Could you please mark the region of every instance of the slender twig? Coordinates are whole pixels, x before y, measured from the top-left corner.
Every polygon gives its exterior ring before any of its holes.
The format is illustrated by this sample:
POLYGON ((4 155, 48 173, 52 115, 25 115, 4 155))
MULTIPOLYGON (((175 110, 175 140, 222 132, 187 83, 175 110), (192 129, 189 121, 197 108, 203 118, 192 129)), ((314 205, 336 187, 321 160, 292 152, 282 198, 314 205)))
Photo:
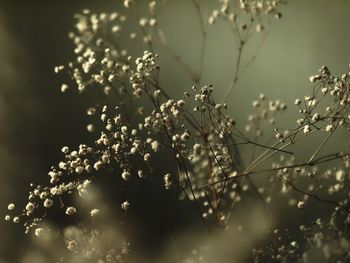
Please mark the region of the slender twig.
POLYGON ((241 62, 242 52, 243 54, 243 49, 245 42, 243 41, 241 41, 239 46, 238 48, 238 52, 235 65, 235 70, 234 75, 233 82, 231 86, 227 91, 225 94, 224 98, 224 102, 228 102, 227 101, 230 95, 233 90, 239 79, 239 75, 241 62))
POLYGON ((322 202, 325 203, 331 204, 331 205, 342 208, 344 210, 348 213, 350 213, 350 209, 343 205, 334 201, 322 198, 318 196, 304 191, 298 188, 293 184, 292 183, 288 183, 289 186, 295 191, 305 195, 322 202))
POLYGON ((200 67, 198 75, 198 79, 196 84, 200 84, 202 77, 204 66, 205 56, 207 44, 207 32, 205 27, 205 23, 203 17, 200 4, 199 4, 197 0, 192 0, 193 5, 195 6, 197 15, 200 23, 200 27, 202 36, 202 42, 200 52, 200 67))
POLYGON ((321 157, 317 159, 312 162, 306 162, 297 164, 289 165, 282 166, 268 169, 255 171, 248 171, 242 172, 232 176, 226 177, 228 178, 218 180, 199 187, 200 189, 207 188, 216 184, 224 182, 226 180, 231 180, 247 176, 253 174, 259 174, 274 171, 282 170, 286 168, 288 169, 290 168, 294 168, 306 166, 313 166, 317 165, 321 163, 325 163, 338 159, 350 156, 350 153, 346 153, 342 154, 334 153, 336 154, 331 154, 321 157))
POLYGON ((159 26, 156 26, 156 32, 159 40, 162 45, 172 56, 178 64, 185 72, 190 78, 193 82, 194 83, 198 83, 199 75, 199 74, 193 71, 182 59, 169 45, 162 30, 161 30, 159 26))

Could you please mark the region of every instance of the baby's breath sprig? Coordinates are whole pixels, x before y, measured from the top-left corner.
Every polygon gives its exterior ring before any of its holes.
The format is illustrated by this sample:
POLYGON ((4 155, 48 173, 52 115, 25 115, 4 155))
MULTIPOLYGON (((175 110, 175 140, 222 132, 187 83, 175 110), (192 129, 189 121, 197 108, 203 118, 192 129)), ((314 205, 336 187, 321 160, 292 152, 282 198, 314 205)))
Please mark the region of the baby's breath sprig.
POLYGON ((138 204, 132 197, 125 194, 128 189, 134 190, 135 182, 148 197, 140 202, 149 202, 160 211, 159 216, 171 235, 179 262, 182 257, 175 238, 174 221, 179 202, 190 202, 209 235, 217 229, 230 230, 233 214, 252 200, 269 207, 276 199, 287 199, 287 205, 299 212, 307 211, 317 204, 327 205, 329 210, 323 217, 301 225, 297 234, 277 228, 270 232, 266 244, 252 251, 256 262, 288 262, 308 257, 311 250, 322 250, 326 259, 349 258, 349 181, 350 153, 347 145, 335 152, 322 153, 329 141, 343 128, 348 132, 350 128, 350 91, 349 72, 336 78, 325 65, 310 80, 312 87, 311 93, 294 101, 300 117, 290 127, 280 128, 277 116, 287 111, 287 104, 279 100, 268 99, 263 93, 252 104, 255 112, 248 116, 248 123, 244 128, 236 123, 235 114, 230 114, 227 100, 245 70, 255 58, 254 53, 249 62, 243 63, 247 44, 256 33, 267 32, 272 17, 281 18, 279 8, 283 1, 220 0, 219 7, 205 15, 203 2, 196 0, 190 2, 198 19, 202 41, 199 50, 200 65, 198 69, 191 68, 171 45, 164 33, 159 18, 161 10, 167 6, 159 1, 148 1, 145 12, 140 12, 138 1, 124 0, 123 5, 138 23, 130 32, 126 32, 130 18, 121 12, 95 13, 85 10, 75 16, 76 24, 69 37, 74 43, 74 59, 66 65, 53 68, 56 73, 67 72, 72 82, 62 84, 60 88, 63 93, 77 92, 91 101, 86 113, 91 120, 86 129, 96 137, 93 143, 80 145, 75 149, 62 147, 62 160, 50 168, 48 183, 43 185, 31 184, 27 202, 22 210, 18 210, 19 205, 9 204, 5 221, 24 224, 26 234, 33 232, 36 237, 44 238, 49 234, 62 239, 67 249, 74 255, 93 262, 125 262, 130 251, 129 242, 109 237, 109 230, 98 220, 108 213, 103 206, 89 205, 87 209, 82 204, 86 202, 101 178, 112 175, 116 178, 113 188, 122 190, 120 204, 113 207, 121 216, 121 224, 125 223, 138 204), (215 84, 202 84, 203 80, 208 34, 220 18, 227 24, 232 31, 236 51, 232 82, 222 102, 214 100, 215 84), (169 95, 160 77, 163 67, 159 64, 158 45, 168 51, 194 84, 177 98, 169 95), (305 159, 301 161, 294 146, 302 144, 315 133, 324 137, 305 159), (148 181, 162 186, 160 193, 171 197, 171 217, 146 185, 148 181), (45 224, 56 210, 71 223, 62 231, 56 231, 45 224), (142 42, 145 51, 135 52, 123 44, 125 37, 142 42), (164 158, 170 163, 164 167, 164 158), (78 197, 74 203, 71 197, 78 197))

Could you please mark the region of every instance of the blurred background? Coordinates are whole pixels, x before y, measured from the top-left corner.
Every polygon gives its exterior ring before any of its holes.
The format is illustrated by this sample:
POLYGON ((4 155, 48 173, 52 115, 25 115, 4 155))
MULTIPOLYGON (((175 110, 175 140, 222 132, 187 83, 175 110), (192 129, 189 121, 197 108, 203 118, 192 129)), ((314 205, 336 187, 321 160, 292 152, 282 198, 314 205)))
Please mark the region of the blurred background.
MULTIPOLYGON (((122 8, 119 0, 94 1, 88 0, 80 1, 0 0, 0 194, 0 215, 4 214, 9 202, 23 203, 26 197, 29 182, 45 182, 51 165, 57 163, 61 157, 60 150, 63 145, 73 146, 94 140, 85 128, 88 122, 85 116, 86 102, 74 94, 61 94, 59 87, 66 77, 54 74, 54 66, 64 64, 73 57, 73 46, 67 36, 74 24, 73 15, 86 7, 96 12, 103 11, 107 12, 118 11, 122 8)), ((327 65, 336 75, 349 71, 350 56, 348 51, 350 44, 349 21, 350 2, 346 0, 291 0, 281 8, 283 19, 273 22, 266 39, 255 61, 242 78, 228 100, 229 109, 240 125, 245 124, 248 114, 252 111, 251 102, 262 93, 272 99, 279 99, 293 105, 295 98, 308 94, 311 86, 308 79, 323 65, 327 65)), ((190 65, 198 68, 198 48, 200 41, 199 25, 194 14, 195 10, 188 0, 169 0, 168 7, 163 11, 161 22, 170 44, 184 59, 190 65)), ((204 69, 204 83, 209 82, 214 84, 217 100, 222 99, 231 80, 234 67, 234 52, 231 33, 222 23, 218 23, 208 30, 208 46, 204 69)), ((0 220, 0 262, 17 262, 19 254, 23 253, 24 245, 28 240, 20 226, 8 224, 0 220)), ((191 83, 167 54, 161 52, 162 79, 171 95, 178 96, 191 87, 191 83)), ((292 106, 280 121, 282 126, 294 125, 297 114, 296 109, 292 106)), ((348 135, 344 132, 339 134, 329 147, 336 149, 343 145, 348 135)), ((152 249, 156 250, 157 244, 164 239, 165 233, 153 226, 155 235, 151 238, 157 241, 152 249)), ((216 6, 216 1, 206 1, 210 7, 216 6)), ((300 150, 308 150, 309 145, 305 145, 300 150)))

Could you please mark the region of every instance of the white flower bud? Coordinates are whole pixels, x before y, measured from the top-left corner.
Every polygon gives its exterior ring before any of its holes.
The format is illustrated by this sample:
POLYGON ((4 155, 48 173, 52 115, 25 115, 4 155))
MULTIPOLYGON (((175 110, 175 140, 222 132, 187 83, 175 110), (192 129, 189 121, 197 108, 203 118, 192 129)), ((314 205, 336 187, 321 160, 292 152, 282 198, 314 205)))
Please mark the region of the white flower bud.
POLYGON ((66 84, 62 84, 60 90, 61 88, 61 92, 63 93, 67 92, 67 91, 69 88, 70 87, 66 84))
POLYGON ((124 201, 121 205, 122 209, 125 211, 127 211, 129 209, 130 205, 130 203, 128 201, 124 201))
POLYGON ((121 175, 124 180, 127 181, 130 177, 131 175, 129 171, 125 170, 121 173, 123 174, 121 175))
POLYGON ((148 153, 147 152, 144 156, 144 161, 150 161, 151 157, 152 156, 148 153))
POLYGON ((53 201, 50 199, 45 199, 44 204, 43 204, 45 208, 48 208, 52 206, 53 205, 53 201))
POLYGON ((90 216, 93 217, 94 217, 99 214, 100 210, 98 209, 92 209, 90 212, 90 216))
POLYGON ((300 201, 297 203, 297 207, 300 209, 303 209, 305 206, 305 202, 304 201, 300 201))
POLYGON ((15 208, 15 204, 11 203, 8 205, 8 210, 10 210, 10 211, 14 209, 15 208))
POLYGON ((311 129, 310 125, 305 125, 303 130, 304 134, 306 134, 310 132, 311 130, 311 129))
POLYGON ((76 212, 76 208, 74 207, 68 207, 65 212, 67 215, 71 215, 70 216, 75 214, 76 212))
POLYGON ((35 207, 33 203, 32 202, 28 202, 25 208, 28 212, 32 212, 33 211, 35 207))
POLYGON ((36 228, 35 231, 35 236, 40 237, 38 238, 42 237, 44 229, 42 228, 36 228))
POLYGON ((124 7, 129 8, 131 6, 132 2, 131 0, 124 0, 123 5, 124 3, 124 7))

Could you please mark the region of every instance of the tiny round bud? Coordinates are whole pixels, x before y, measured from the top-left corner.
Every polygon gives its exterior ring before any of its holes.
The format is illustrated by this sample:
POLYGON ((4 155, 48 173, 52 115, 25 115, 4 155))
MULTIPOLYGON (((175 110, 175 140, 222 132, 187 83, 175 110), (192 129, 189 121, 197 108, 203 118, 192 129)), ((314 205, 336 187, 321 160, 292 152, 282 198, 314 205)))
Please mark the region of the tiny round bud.
POLYGON ((44 229, 42 228, 36 228, 35 231, 35 236, 40 237, 38 238, 42 237, 44 229))
POLYGON ((127 211, 129 209, 130 205, 130 203, 128 201, 124 201, 121 205, 122 209, 125 211, 127 211))
POLYGON ((8 205, 8 210, 10 210, 10 211, 14 209, 15 208, 15 204, 11 203, 8 205))
POLYGON ((98 209, 92 209, 90 212, 90 216, 93 217, 94 217, 99 214, 100 210, 98 209))
POLYGON ((62 84, 60 90, 61 88, 61 92, 64 93, 68 91, 69 87, 67 84, 62 84))
POLYGON ((74 207, 68 207, 65 212, 67 215, 71 215, 70 216, 75 214, 76 212, 76 208, 74 207))

